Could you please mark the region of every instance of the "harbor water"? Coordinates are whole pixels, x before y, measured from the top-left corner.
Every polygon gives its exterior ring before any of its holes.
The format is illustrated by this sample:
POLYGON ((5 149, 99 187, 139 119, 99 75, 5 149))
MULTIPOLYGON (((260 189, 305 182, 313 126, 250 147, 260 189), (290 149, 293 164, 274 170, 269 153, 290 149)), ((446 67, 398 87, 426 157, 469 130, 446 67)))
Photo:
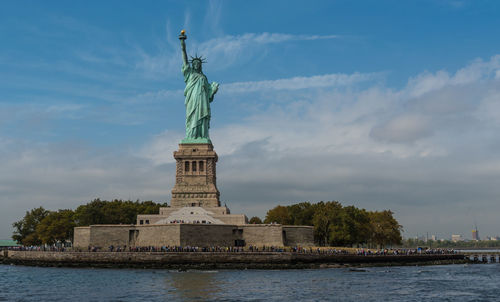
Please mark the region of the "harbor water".
POLYGON ((306 270, 231 270, 209 271, 183 271, 136 269, 96 269, 52 268, 0 265, 0 301, 500 301, 500 264, 487 264, 350 268, 341 268, 306 270))

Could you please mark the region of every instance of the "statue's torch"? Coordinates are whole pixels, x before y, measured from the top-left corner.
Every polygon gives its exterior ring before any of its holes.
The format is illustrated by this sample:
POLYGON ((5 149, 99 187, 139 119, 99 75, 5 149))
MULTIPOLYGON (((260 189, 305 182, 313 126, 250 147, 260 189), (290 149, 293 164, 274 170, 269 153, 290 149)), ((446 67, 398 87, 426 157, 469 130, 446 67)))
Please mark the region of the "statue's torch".
POLYGON ((179 37, 180 40, 186 40, 187 38, 187 36, 185 34, 185 30, 183 30, 185 29, 181 30, 179 37))

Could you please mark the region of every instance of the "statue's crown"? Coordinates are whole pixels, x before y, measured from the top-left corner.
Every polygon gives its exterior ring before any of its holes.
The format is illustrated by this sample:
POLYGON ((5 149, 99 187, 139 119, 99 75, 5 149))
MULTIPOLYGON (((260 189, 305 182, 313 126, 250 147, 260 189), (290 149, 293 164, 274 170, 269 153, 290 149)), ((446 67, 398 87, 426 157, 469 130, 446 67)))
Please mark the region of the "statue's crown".
POLYGON ((191 58, 190 62, 192 63, 192 62, 197 60, 198 61, 202 63, 206 63, 206 59, 201 56, 198 56, 197 54, 193 57, 194 56, 190 56, 191 58))

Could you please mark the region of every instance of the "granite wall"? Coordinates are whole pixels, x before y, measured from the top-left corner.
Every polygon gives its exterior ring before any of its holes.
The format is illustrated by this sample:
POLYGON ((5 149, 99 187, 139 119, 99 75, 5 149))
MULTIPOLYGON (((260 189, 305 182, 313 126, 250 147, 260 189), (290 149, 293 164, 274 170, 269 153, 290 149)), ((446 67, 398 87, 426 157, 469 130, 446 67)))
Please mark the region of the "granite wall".
POLYGON ((283 232, 283 239, 286 246, 314 246, 314 236, 313 231, 314 233, 313 227, 309 226, 282 226, 283 232))
POLYGON ((112 245, 116 247, 119 246, 129 246, 129 231, 135 228, 133 225, 91 225, 90 228, 90 242, 89 242, 91 246, 96 246, 104 248, 107 248, 112 245))
POLYGON ((239 226, 243 231, 242 235, 245 242, 247 246, 251 245, 256 246, 284 246, 282 234, 282 225, 258 224, 248 224, 239 226))
POLYGON ((90 244, 90 227, 75 227, 74 230, 74 237, 73 246, 81 248, 87 248, 90 244))
POLYGON ((210 224, 212 225, 194 224, 181 224, 181 241, 180 239, 181 246, 197 246, 201 247, 216 246, 221 246, 225 247, 230 246, 234 246, 236 239, 241 239, 241 235, 237 231, 237 227, 233 225, 218 225, 210 224))
POLYGON ((180 242, 181 234, 180 230, 181 226, 180 224, 171 224, 167 225, 159 225, 137 226, 135 229, 136 234, 136 238, 135 242, 131 241, 131 246, 157 246, 155 247, 164 246, 177 246, 181 245, 181 240, 180 242))
POLYGON ((138 246, 142 247, 149 246, 159 247, 164 246, 196 246, 200 247, 215 246, 222 246, 226 247, 240 245, 240 244, 258 246, 314 246, 313 227, 285 226, 270 224, 246 224, 242 225, 224 224, 166 224, 164 225, 93 225, 89 227, 75 227, 74 246, 83 249, 92 246, 107 248, 111 246, 138 246))

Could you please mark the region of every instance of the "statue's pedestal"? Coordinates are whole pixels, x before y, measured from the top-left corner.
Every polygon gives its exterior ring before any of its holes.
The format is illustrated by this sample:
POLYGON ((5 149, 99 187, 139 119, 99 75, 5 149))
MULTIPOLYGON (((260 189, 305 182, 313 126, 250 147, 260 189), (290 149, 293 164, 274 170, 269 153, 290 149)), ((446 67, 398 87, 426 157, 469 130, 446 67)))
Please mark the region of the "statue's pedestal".
POLYGON ((176 160, 176 182, 172 192, 171 207, 177 208, 182 207, 198 207, 211 208, 220 207, 219 192, 216 186, 216 164, 218 157, 211 143, 180 143, 179 150, 174 152, 174 157, 176 160))

